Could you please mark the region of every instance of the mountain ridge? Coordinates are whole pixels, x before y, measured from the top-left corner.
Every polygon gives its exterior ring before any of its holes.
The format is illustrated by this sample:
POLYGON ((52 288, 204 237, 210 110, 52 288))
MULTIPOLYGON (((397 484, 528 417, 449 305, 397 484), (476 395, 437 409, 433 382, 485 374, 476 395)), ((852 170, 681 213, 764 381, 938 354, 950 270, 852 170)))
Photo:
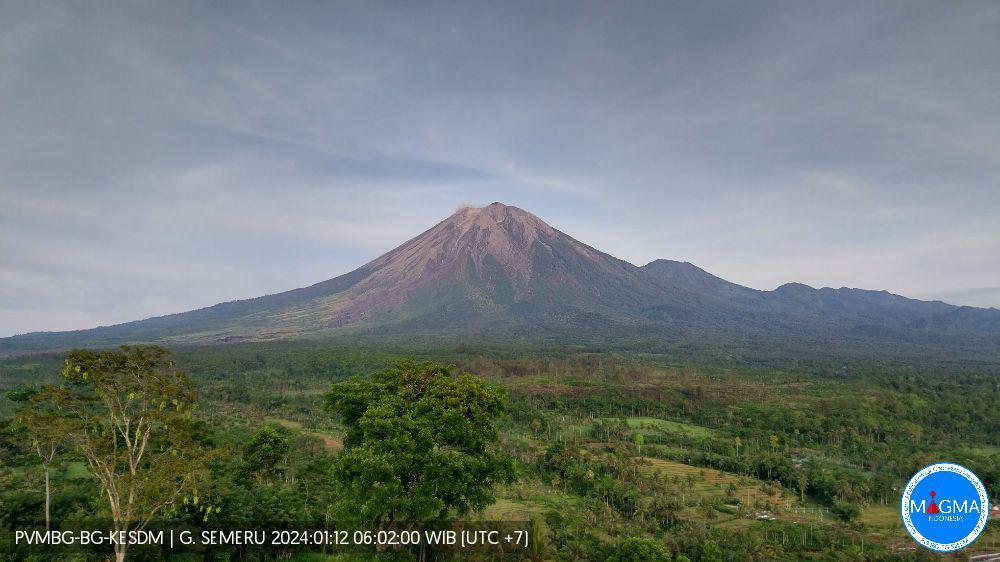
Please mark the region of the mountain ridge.
POLYGON ((639 267, 589 246, 556 229, 528 211, 497 202, 481 208, 463 207, 426 231, 352 271, 306 287, 123 324, 66 332, 37 332, 0 339, 0 353, 144 341, 171 343, 214 343, 290 339, 336 333, 441 334, 495 338, 563 331, 586 333, 612 340, 627 332, 674 340, 706 338, 720 343, 756 341, 765 342, 829 340, 840 345, 940 346, 944 350, 981 343, 989 350, 1000 349, 1000 311, 910 299, 881 290, 816 288, 792 281, 767 292, 734 284, 687 262, 659 259, 639 267))

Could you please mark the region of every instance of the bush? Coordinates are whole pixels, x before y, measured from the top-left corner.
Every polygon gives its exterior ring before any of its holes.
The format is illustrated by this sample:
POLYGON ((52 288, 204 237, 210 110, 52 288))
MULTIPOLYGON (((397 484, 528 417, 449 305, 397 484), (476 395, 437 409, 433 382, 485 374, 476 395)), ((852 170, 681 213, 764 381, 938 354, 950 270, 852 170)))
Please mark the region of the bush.
POLYGON ((849 502, 835 502, 830 510, 837 518, 846 523, 850 523, 860 517, 861 511, 860 507, 856 504, 849 502))
POLYGON ((612 555, 608 557, 608 562, 670 562, 671 559, 670 555, 662 544, 655 540, 633 537, 625 540, 619 543, 612 555))

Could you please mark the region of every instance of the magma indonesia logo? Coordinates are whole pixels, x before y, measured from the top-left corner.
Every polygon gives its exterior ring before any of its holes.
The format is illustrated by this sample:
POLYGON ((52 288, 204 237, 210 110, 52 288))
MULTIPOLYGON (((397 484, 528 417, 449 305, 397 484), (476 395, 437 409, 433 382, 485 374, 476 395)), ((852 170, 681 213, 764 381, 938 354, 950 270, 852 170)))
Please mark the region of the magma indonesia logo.
POLYGON ((901 504, 902 523, 914 540, 928 549, 944 552, 956 551, 966 547, 977 539, 985 528, 989 514, 989 503, 986 489, 977 476, 965 467, 951 463, 938 463, 923 468, 911 478, 904 489, 901 504))

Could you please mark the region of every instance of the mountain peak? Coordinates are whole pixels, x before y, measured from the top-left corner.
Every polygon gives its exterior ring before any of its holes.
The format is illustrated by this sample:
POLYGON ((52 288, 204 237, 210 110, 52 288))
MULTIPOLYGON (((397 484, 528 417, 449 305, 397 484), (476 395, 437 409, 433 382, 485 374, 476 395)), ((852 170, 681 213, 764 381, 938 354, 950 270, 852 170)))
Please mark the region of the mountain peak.
POLYGON ((789 294, 809 294, 815 292, 817 289, 805 284, 798 282, 788 282, 774 289, 774 292, 789 294))
POLYGON ((412 245, 421 247, 421 251, 470 253, 474 256, 490 255, 507 269, 523 270, 530 267, 530 250, 537 240, 566 236, 550 226, 536 216, 517 207, 496 202, 484 207, 462 207, 447 219, 398 249, 412 245))
POLYGON ((601 279, 619 279, 632 274, 627 264, 579 242, 550 226, 536 216, 517 207, 496 202, 483 207, 463 206, 432 228, 362 267, 358 282, 326 302, 327 314, 337 318, 334 325, 355 324, 363 315, 404 316, 404 309, 429 308, 461 309, 477 313, 509 310, 512 306, 533 303, 529 308, 546 308, 556 301, 573 301, 574 289, 588 294, 586 301, 596 300, 594 282, 601 279))
POLYGON ((708 272, 701 268, 687 261, 678 261, 666 259, 657 259, 639 268, 651 278, 698 290, 710 289, 730 292, 734 290, 742 292, 753 291, 744 287, 729 282, 708 272))
POLYGON ((569 328, 611 337, 615 330, 640 330, 656 338, 728 338, 782 341, 797 338, 811 346, 815 338, 837 338, 846 343, 865 336, 882 344, 896 342, 908 345, 938 336, 967 345, 971 336, 1000 354, 1000 312, 971 309, 964 311, 943 303, 923 303, 892 295, 852 289, 815 289, 799 283, 786 284, 772 291, 759 291, 731 283, 684 261, 656 260, 640 268, 601 252, 553 228, 533 214, 517 207, 497 202, 481 207, 462 207, 430 229, 352 272, 308 287, 243 301, 233 301, 200 310, 88 331, 0 340, 0 350, 65 347, 139 341, 199 342, 291 338, 343 329, 405 333, 469 334, 569 328))
POLYGON ((448 224, 465 229, 475 226, 488 228, 494 226, 507 230, 517 229, 530 231, 534 233, 540 231, 550 235, 556 231, 536 216, 520 208, 503 204, 498 201, 483 207, 463 206, 441 224, 448 224))

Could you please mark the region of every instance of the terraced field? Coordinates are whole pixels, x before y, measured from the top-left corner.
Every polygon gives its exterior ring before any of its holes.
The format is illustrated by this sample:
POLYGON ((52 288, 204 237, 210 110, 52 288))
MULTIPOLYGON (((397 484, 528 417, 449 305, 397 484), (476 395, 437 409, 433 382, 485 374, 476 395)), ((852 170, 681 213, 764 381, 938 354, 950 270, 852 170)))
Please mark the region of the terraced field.
POLYGON ((763 516, 773 516, 772 510, 765 507, 765 503, 774 506, 790 505, 793 499, 780 490, 767 485, 762 481, 708 468, 702 468, 667 460, 645 458, 640 472, 646 477, 660 477, 682 484, 685 494, 690 494, 698 499, 715 500, 720 499, 731 505, 739 503, 749 506, 763 516), (730 495, 726 493, 731 484, 735 489, 730 495))

